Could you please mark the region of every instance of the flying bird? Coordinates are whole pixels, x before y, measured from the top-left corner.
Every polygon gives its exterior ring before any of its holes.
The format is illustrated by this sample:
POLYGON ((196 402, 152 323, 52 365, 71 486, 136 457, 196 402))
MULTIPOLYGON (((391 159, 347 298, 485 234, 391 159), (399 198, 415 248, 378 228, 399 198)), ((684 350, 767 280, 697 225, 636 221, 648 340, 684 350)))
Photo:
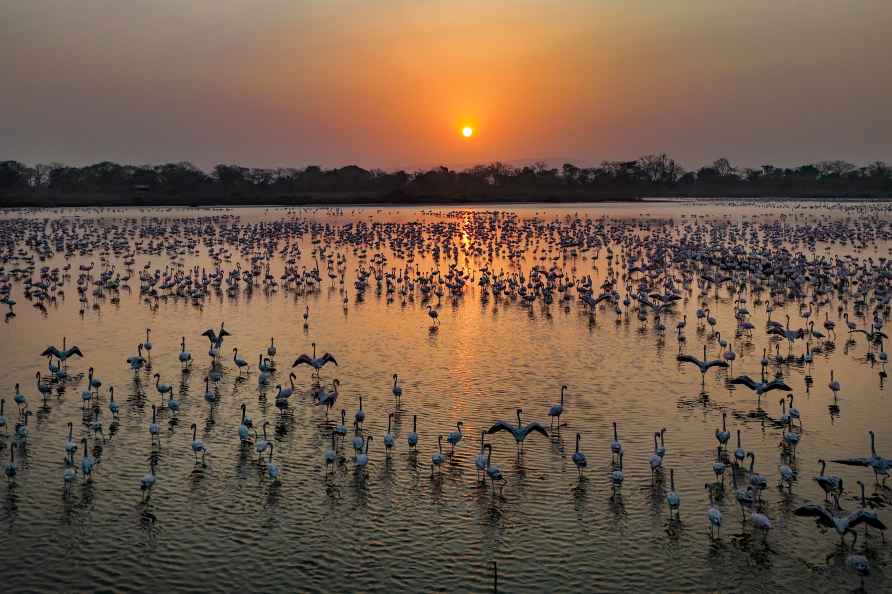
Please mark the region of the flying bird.
POLYGON ((806 504, 794 510, 795 515, 803 517, 816 517, 818 525, 834 529, 844 543, 846 533, 850 532, 854 535, 853 548, 859 534, 853 530, 858 526, 864 524, 880 530, 886 530, 885 524, 872 514, 859 510, 844 516, 834 516, 824 507, 813 504, 806 504))
POLYGON ((754 391, 759 395, 763 394, 770 391, 778 389, 788 391, 792 389, 781 379, 775 379, 769 382, 761 381, 756 381, 746 375, 741 375, 730 380, 730 384, 743 385, 754 391))
POLYGON ((338 364, 334 356, 327 352, 316 358, 316 343, 312 343, 313 351, 312 357, 302 353, 292 364, 292 368, 304 364, 311 366, 317 372, 328 363, 330 362, 337 366, 338 364))
POLYGON ((523 426, 521 417, 523 412, 521 408, 516 409, 517 420, 517 424, 515 425, 503 420, 498 421, 491 427, 487 431, 488 434, 494 434, 500 431, 506 431, 512 434, 517 444, 518 448, 522 450, 524 441, 531 433, 536 432, 540 433, 547 438, 549 438, 548 432, 542 424, 536 421, 523 426))

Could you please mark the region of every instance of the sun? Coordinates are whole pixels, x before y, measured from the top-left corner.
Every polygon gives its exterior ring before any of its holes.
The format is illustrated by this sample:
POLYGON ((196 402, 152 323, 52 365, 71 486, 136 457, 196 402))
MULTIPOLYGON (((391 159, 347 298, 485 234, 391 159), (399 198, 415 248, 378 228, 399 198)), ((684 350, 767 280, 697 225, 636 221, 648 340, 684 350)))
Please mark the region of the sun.
POLYGON ((465 138, 469 138, 473 136, 474 132, 473 128, 469 126, 464 126, 466 127, 463 127, 461 132, 462 134, 465 138))

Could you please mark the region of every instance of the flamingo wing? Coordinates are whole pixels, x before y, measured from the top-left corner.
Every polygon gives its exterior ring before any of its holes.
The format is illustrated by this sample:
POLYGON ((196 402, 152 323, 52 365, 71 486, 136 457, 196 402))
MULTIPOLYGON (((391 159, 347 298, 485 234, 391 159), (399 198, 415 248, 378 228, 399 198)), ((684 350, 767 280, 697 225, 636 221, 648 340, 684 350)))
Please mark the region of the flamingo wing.
POLYGON ((212 345, 216 342, 216 334, 214 330, 212 329, 208 329, 200 335, 208 337, 212 345))
POLYGON ((231 333, 230 333, 226 330, 222 328, 219 334, 218 339, 221 340, 226 336, 231 336, 231 333))
POLYGON ((866 337, 868 334, 868 332, 866 330, 862 329, 853 329, 855 330, 850 330, 849 333, 861 333, 865 335, 866 337))
POLYGON ((321 365, 324 365, 323 366, 329 362, 330 362, 334 363, 337 367, 338 364, 335 358, 330 353, 326 352, 320 357, 321 365))
POLYGON ((791 388, 782 380, 773 380, 764 387, 763 391, 766 392, 777 389, 787 391, 791 391, 791 388))
POLYGON ((512 424, 505 421, 500 420, 487 430, 487 434, 494 434, 500 431, 506 431, 514 435, 515 428, 512 424))
POLYGON ((301 354, 294 362, 291 367, 296 367, 302 364, 306 364, 313 367, 313 360, 309 356, 305 354, 301 354))
POLYGON ((851 458, 847 459, 836 459, 830 461, 833 463, 851 466, 862 466, 866 467, 871 465, 871 459, 867 458, 851 458))
POLYGON ((83 354, 77 346, 72 346, 63 353, 63 354, 66 359, 72 356, 76 355, 83 358, 83 354))
POLYGON ((54 346, 49 346, 42 352, 40 356, 43 357, 48 356, 52 356, 56 358, 62 358, 62 353, 54 346))
POLYGON ((744 385, 752 390, 758 389, 759 385, 747 375, 743 375, 731 379, 730 382, 731 384, 744 385))
POLYGON ((712 367, 721 367, 726 368, 730 366, 726 361, 719 359, 715 360, 707 361, 704 365, 707 370, 712 367))
POLYGON ((548 432, 541 423, 537 422, 531 422, 524 427, 521 431, 521 439, 525 439, 530 433, 536 432, 540 433, 547 438, 549 438, 548 432))
POLYGON ((863 510, 859 510, 854 512, 848 516, 848 524, 850 528, 854 528, 861 524, 866 524, 874 528, 881 530, 886 530, 886 525, 874 514, 867 513, 863 510))
POLYGON ((803 517, 812 517, 816 518, 819 524, 829 527, 835 527, 835 523, 831 514, 824 508, 820 506, 812 504, 808 504, 800 507, 794 510, 795 515, 803 517))
POLYGON ((787 337, 786 332, 781 325, 772 325, 772 327, 767 330, 767 334, 777 335, 785 338, 787 337))
POLYGON ((680 362, 687 362, 692 363, 698 367, 702 367, 703 363, 697 358, 691 355, 683 354, 679 354, 676 359, 680 362))

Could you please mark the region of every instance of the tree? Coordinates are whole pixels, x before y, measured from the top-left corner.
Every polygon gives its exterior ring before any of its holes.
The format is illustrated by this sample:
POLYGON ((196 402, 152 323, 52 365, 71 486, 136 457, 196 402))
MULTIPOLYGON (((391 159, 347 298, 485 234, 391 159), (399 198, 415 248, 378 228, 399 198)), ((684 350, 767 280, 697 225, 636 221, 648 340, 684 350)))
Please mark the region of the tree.
POLYGON ((835 160, 833 161, 823 161, 816 164, 815 165, 820 174, 821 177, 841 177, 855 170, 855 166, 853 164, 840 160, 835 160))
POLYGON ((684 172, 683 168, 676 162, 665 154, 653 155, 654 154, 641 156, 636 162, 637 167, 643 180, 651 183, 660 184, 671 184, 678 180, 684 172))
POLYGON ((728 159, 724 158, 719 158, 713 162, 713 167, 719 176, 723 177, 730 176, 736 176, 737 172, 734 166, 730 163, 728 159))
POLYGON ((581 170, 576 166, 570 163, 564 163, 562 167, 562 177, 565 183, 569 185, 576 185, 579 181, 580 174, 581 170))
POLYGON ((26 166, 18 161, 6 161, 0 162, 0 190, 11 190, 25 187, 27 184, 28 175, 26 166))

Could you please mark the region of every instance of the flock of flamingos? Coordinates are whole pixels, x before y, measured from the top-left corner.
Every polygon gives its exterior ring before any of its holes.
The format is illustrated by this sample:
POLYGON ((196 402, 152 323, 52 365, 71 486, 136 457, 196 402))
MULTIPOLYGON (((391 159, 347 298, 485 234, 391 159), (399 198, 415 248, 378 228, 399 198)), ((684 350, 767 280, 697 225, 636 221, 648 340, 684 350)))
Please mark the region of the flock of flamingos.
MULTIPOLYGON (((762 505, 768 489, 791 492, 804 480, 817 482, 826 499, 797 507, 794 513, 835 535, 851 550, 846 563, 864 582, 871 565, 857 542, 884 538, 886 525, 865 495, 866 480, 885 490, 892 462, 878 453, 878 434, 865 435, 865 452, 819 462, 820 473, 809 477, 796 463, 803 455, 803 420, 783 369, 793 361, 807 368, 806 383, 823 378, 833 399, 846 388, 833 369, 819 370, 819 352, 838 341, 865 340, 869 359, 884 379, 887 356, 884 346, 892 296, 892 266, 887 258, 862 255, 892 237, 890 225, 863 212, 804 224, 741 224, 692 218, 680 224, 569 217, 549 221, 503 212, 447 212, 434 222, 322 224, 300 215, 261 224, 238 224, 226 217, 169 216, 96 223, 85 219, 21 217, 0 221, 6 243, 0 246, 0 301, 6 307, 7 335, 15 327, 15 308, 34 307, 51 316, 54 301, 78 298, 81 314, 136 293, 145 306, 157 309, 173 298, 200 307, 209 294, 233 295, 253 291, 286 291, 305 296, 328 284, 339 287, 339 307, 348 308, 368 291, 392 300, 421 302, 426 315, 425 332, 442 332, 438 310, 441 302, 462 300, 472 284, 481 300, 502 300, 523 307, 577 307, 591 321, 600 316, 638 325, 677 343, 678 373, 698 373, 703 386, 719 376, 766 399, 773 395, 781 412, 775 423, 781 444, 776 473, 743 446, 747 439, 722 416, 715 430, 714 482, 704 485, 703 501, 692 503, 715 540, 731 512, 767 539, 774 525, 762 505), (759 378, 733 374, 735 340, 765 340, 759 378), (864 467, 864 478, 854 487, 828 471, 832 463, 864 467), (602 266, 603 282, 576 271, 577 257, 602 266), (210 270, 183 261, 203 249, 215 264, 210 270), (845 491, 861 494, 858 509, 843 511, 839 500, 845 491), (697 319, 677 315, 675 307, 694 299, 697 319), (733 320, 734 337, 715 331, 721 315, 733 320), (689 346, 686 331, 697 327, 704 344, 689 346), (821 248, 833 245, 855 255, 821 255, 821 248), (767 325, 751 321, 756 307, 767 312, 767 325), (730 312, 718 311, 719 296, 732 298, 730 312), (360 262, 354 271, 347 270, 348 251, 360 262), (273 275, 271 261, 281 260, 283 273, 273 275), (151 258, 171 260, 162 266, 152 265, 151 258), (150 258, 143 266, 136 266, 136 257, 150 258)), ((178 354, 171 339, 156 343, 149 328, 136 330, 142 337, 133 352, 120 354, 120 364, 152 383, 144 388, 153 412, 145 427, 154 449, 162 442, 160 416, 189 414, 171 382, 152 370, 152 357, 177 357, 184 377, 189 377, 198 358, 209 361, 200 378, 211 413, 220 395, 216 386, 229 374, 256 378, 258 385, 275 385, 275 405, 284 416, 296 405, 314 405, 333 417, 319 458, 328 473, 351 464, 361 477, 373 456, 389 457, 404 449, 436 477, 457 447, 480 448, 474 460, 478 481, 498 497, 506 478, 493 457, 492 435, 506 433, 516 444, 517 455, 572 421, 573 409, 562 387, 552 406, 533 411, 517 408, 512 418, 496 421, 479 436, 466 435, 461 421, 428 452, 419 452, 417 416, 404 440, 390 431, 374 436, 363 428, 366 416, 361 397, 351 412, 340 406, 340 383, 322 375, 338 365, 337 353, 313 351, 284 359, 273 337, 255 360, 235 343, 239 332, 222 324, 198 337, 178 337, 178 354), (199 355, 187 347, 199 339, 208 349, 199 355), (274 384, 282 366, 288 373, 287 384, 274 384), (295 385, 305 378, 309 387, 305 392, 295 385)), ((69 423, 59 468, 61 492, 68 497, 75 482, 95 480, 98 462, 90 446, 107 442, 122 407, 85 352, 62 336, 59 343, 33 355, 41 370, 18 381, 0 402, 1 447, 8 449, 4 472, 10 484, 30 479, 20 464, 33 438, 29 420, 36 402, 50 403, 64 386, 77 387, 83 412, 69 423)), ((647 464, 675 519, 683 508, 663 429, 655 427, 651 452, 628 452, 622 442, 622 420, 615 421, 610 443, 593 443, 577 431, 571 460, 582 477, 592 456, 610 456, 609 482, 615 498, 621 494, 626 464, 647 464)), ((240 426, 230 438, 248 450, 271 482, 288 481, 276 461, 275 442, 268 434, 269 421, 254 422, 243 402, 240 426)), ((161 477, 156 456, 151 456, 144 476, 132 478, 134 491, 145 501, 161 477)), ((197 465, 203 465, 214 444, 200 440, 193 422, 191 448, 197 465)), ((397 408, 404 396, 399 374, 393 373, 389 389, 397 408)), ((312 316, 308 305, 302 313, 305 326, 312 316)))

